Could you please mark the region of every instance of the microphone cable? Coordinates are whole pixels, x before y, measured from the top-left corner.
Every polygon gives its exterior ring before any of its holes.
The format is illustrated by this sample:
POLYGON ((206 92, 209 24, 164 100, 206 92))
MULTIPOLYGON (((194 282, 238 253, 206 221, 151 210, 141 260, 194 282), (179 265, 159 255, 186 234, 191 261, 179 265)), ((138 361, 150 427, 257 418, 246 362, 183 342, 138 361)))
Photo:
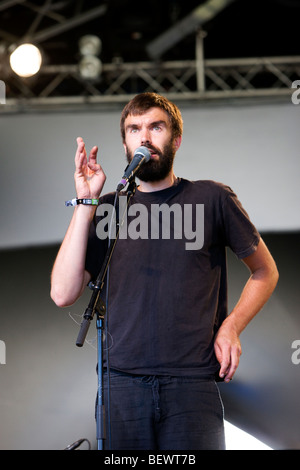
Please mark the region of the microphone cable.
POLYGON ((89 440, 85 438, 82 438, 69 445, 64 449, 62 450, 69 450, 67 451, 74 450, 75 450, 85 442, 87 442, 88 446, 88 449, 86 450, 91 450, 91 445, 89 440))

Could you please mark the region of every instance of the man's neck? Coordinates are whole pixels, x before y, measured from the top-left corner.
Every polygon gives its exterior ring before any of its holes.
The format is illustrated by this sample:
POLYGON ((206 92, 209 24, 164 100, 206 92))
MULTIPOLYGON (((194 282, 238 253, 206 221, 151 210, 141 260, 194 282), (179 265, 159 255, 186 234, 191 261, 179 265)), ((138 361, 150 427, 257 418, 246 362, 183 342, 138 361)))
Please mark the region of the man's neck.
POLYGON ((177 178, 173 172, 173 171, 164 179, 159 181, 149 182, 140 181, 140 185, 138 187, 139 191, 144 192, 151 192, 158 191, 169 188, 169 187, 173 186, 177 178))

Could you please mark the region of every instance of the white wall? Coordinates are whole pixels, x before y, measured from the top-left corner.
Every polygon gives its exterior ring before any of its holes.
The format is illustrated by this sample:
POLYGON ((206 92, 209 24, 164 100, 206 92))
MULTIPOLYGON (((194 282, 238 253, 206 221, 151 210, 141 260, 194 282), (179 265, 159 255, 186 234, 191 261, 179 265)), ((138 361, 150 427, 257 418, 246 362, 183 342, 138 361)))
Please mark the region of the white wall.
MULTIPOLYGON (((238 195, 253 221, 261 231, 300 230, 299 194, 300 106, 293 105, 288 99, 285 104, 243 106, 183 107, 184 129, 183 143, 176 157, 175 169, 177 176, 193 179, 212 179, 229 184, 238 195)), ((0 115, 0 156, 1 160, 0 193, 1 209, 0 248, 56 243, 62 240, 73 209, 64 207, 64 201, 75 196, 73 179, 76 136, 83 136, 88 148, 98 144, 100 160, 107 175, 106 191, 114 191, 126 165, 119 132, 119 111, 108 112, 74 113, 61 112, 53 113, 0 115)))

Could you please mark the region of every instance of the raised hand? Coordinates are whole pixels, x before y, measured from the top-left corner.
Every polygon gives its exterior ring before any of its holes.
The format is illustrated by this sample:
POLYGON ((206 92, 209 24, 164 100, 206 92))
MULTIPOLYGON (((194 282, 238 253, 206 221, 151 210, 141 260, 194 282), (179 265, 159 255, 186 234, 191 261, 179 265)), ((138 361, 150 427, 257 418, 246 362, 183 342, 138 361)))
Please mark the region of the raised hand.
POLYGON ((87 155, 84 142, 82 138, 78 136, 77 141, 77 150, 75 156, 75 172, 74 177, 77 196, 79 198, 98 198, 105 183, 106 177, 101 167, 97 162, 97 154, 98 150, 97 146, 92 147, 88 158, 87 155))

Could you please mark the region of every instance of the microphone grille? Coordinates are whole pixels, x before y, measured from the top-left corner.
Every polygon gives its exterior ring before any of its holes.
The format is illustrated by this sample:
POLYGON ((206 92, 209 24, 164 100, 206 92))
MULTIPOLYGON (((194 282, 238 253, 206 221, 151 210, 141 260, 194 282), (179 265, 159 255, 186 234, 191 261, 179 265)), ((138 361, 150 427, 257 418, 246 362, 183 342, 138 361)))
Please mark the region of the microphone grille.
POLYGON ((151 156, 151 154, 148 148, 144 146, 140 146, 142 147, 139 147, 135 150, 134 155, 135 156, 145 157, 145 160, 148 161, 150 160, 151 156))

